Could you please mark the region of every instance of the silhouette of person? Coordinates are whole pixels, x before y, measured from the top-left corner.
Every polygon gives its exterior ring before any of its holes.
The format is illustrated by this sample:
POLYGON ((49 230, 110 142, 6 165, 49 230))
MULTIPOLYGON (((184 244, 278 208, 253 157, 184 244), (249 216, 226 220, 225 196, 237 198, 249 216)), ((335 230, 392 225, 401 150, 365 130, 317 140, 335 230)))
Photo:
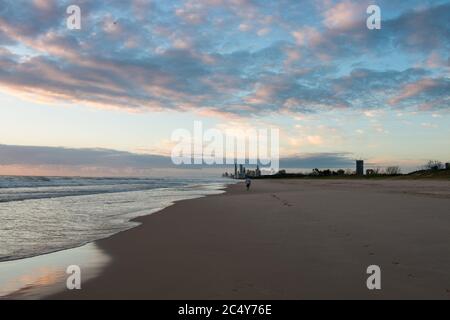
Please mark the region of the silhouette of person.
POLYGON ((245 181, 247 190, 247 192, 250 188, 251 182, 251 179, 248 177, 247 176, 245 181))

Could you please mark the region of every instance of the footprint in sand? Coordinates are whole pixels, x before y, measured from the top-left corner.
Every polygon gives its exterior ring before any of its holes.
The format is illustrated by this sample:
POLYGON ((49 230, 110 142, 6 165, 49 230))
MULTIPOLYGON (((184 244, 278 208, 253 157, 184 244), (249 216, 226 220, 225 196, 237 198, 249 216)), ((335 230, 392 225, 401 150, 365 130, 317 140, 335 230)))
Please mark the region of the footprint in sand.
POLYGON ((290 206, 288 207, 293 206, 288 202, 283 200, 276 195, 274 194, 272 194, 272 197, 278 200, 283 203, 284 206, 290 206))

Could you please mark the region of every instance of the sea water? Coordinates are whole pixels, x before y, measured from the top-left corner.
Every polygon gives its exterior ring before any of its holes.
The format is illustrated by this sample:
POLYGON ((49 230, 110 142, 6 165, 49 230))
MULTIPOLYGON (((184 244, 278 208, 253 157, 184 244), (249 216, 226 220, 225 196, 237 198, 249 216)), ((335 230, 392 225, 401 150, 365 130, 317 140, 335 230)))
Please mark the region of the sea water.
POLYGON ((104 238, 136 226, 137 222, 131 221, 134 217, 150 214, 170 205, 175 201, 195 198, 207 195, 221 193, 225 185, 232 181, 227 179, 192 179, 118 178, 82 178, 52 177, 0 177, 0 262, 25 258, 80 246, 98 239, 104 238))

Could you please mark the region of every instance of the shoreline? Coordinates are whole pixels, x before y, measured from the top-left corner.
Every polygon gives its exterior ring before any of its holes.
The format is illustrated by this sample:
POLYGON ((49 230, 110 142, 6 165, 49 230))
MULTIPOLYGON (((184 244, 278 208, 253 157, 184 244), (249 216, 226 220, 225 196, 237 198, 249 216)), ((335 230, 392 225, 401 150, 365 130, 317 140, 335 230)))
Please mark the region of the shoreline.
MULTIPOLYGON (((195 194, 182 195, 166 203, 161 207, 143 211, 136 216, 128 219, 126 223, 134 225, 108 236, 78 244, 73 246, 61 248, 54 250, 6 260, 0 261, 0 300, 5 299, 42 299, 49 295, 61 291, 65 290, 65 281, 68 276, 65 272, 65 268, 73 263, 68 263, 74 257, 78 260, 76 264, 82 266, 84 270, 85 279, 90 279, 96 276, 107 262, 110 258, 97 245, 98 241, 107 239, 112 236, 133 229, 141 223, 137 219, 142 216, 148 216, 163 210, 180 201, 195 199, 211 195, 224 193, 228 183, 218 183, 206 184, 189 184, 186 188, 201 187, 195 194), (20 273, 15 271, 20 269, 20 273)), ((162 188, 153 190, 171 190, 172 188, 162 188)))
MULTIPOLYGON (((76 245, 53 250, 53 251, 31 254, 27 256, 23 256, 19 258, 15 258, 3 260, 0 260, 0 264, 7 262, 17 262, 22 260, 35 258, 37 257, 49 255, 63 251, 75 249, 85 246, 92 243, 95 243, 100 240, 106 239, 119 233, 127 231, 135 227, 132 227, 125 229, 106 237, 95 240, 87 241, 76 245)), ((128 222, 140 222, 135 220, 143 216, 148 216, 159 212, 169 207, 178 202, 182 201, 191 200, 197 198, 188 198, 186 199, 176 200, 167 206, 165 207, 152 209, 148 210, 153 212, 143 214, 137 217, 129 219, 128 222)), ((221 188, 215 190, 225 191, 228 184, 221 188)), ((202 195, 197 197, 198 198, 209 196, 207 193, 206 195, 202 195)), ((27 201, 25 200, 18 200, 21 201, 27 201)))
POLYGON ((194 199, 180 201, 151 215, 135 218, 141 225, 95 242, 112 260, 97 277, 83 283, 81 290, 64 291, 46 298, 50 299, 306 299, 364 299, 429 298, 450 299, 450 276, 447 271, 450 267, 450 258, 446 255, 450 234, 450 216, 447 212, 450 202, 450 183, 446 181, 375 181, 267 181, 254 181, 250 192, 245 192, 242 184, 228 185, 225 193, 194 199), (366 268, 373 264, 379 264, 383 272, 382 291, 369 291, 366 286, 366 268))
POLYGON ((83 278, 88 279, 94 278, 99 274, 110 259, 103 251, 98 248, 94 242, 91 242, 77 247, 66 249, 22 259, 5 261, 0 264, 0 300, 22 299, 21 300, 41 299, 47 296, 66 290, 65 284, 67 276, 66 272, 66 268, 70 265, 77 263, 84 271, 83 278))

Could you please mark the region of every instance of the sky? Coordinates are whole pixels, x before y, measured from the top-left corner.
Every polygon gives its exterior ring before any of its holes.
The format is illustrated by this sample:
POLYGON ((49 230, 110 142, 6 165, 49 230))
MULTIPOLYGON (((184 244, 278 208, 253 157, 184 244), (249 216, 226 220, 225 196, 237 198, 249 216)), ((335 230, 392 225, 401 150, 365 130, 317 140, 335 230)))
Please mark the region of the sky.
POLYGON ((380 1, 286 0, 273 1, 247 0, 164 0, 100 1, 0 0, 0 174, 117 175, 142 174, 146 170, 170 164, 169 157, 173 148, 172 133, 180 128, 192 131, 195 121, 201 121, 204 128, 228 129, 275 128, 280 129, 280 156, 284 165, 299 168, 327 167, 334 168, 352 168, 355 159, 363 159, 372 167, 399 165, 405 172, 414 170, 430 159, 450 162, 450 0, 421 1, 385 0, 380 1), (369 30, 366 25, 368 5, 379 5, 381 12, 381 29, 369 30), (67 28, 67 8, 75 4, 81 9, 81 30, 67 28))

